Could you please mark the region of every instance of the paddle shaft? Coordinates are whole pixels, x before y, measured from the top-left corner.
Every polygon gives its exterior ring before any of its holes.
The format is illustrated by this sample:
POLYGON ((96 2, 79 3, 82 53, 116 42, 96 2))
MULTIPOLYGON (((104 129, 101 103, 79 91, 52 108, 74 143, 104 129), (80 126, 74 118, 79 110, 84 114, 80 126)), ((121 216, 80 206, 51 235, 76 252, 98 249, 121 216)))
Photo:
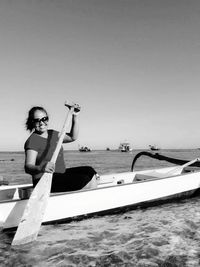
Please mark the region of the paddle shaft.
MULTIPOLYGON (((13 246, 20 245, 32 242, 32 241, 36 240, 43 218, 48 202, 51 186, 53 173, 44 173, 40 180, 37 184, 32 193, 28 201, 20 221, 15 235, 11 245, 13 246)), ((51 162, 55 163, 61 147, 63 142, 64 137, 66 132, 66 129, 70 126, 73 112, 75 108, 71 107, 67 115, 62 129, 59 135, 59 138, 57 143, 56 148, 51 159, 51 162)), ((6 226, 6 221, 5 224, 6 226)))
POLYGON ((66 133, 67 128, 70 126, 71 120, 72 115, 74 111, 74 109, 72 106, 68 113, 64 122, 63 128, 62 129, 59 135, 59 139, 54 152, 50 161, 54 163, 55 163, 60 150, 63 142, 64 137, 66 133))

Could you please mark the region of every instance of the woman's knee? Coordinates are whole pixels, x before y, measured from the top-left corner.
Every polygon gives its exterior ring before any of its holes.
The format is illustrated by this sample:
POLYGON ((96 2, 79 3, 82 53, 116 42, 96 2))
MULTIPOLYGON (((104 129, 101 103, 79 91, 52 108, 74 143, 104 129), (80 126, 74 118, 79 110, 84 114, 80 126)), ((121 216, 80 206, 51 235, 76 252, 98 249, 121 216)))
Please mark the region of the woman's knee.
POLYGON ((83 169, 85 173, 90 175, 90 177, 92 177, 97 173, 94 169, 93 167, 89 166, 83 166, 83 169))
POLYGON ((86 185, 84 188, 85 189, 90 189, 97 188, 98 183, 97 180, 96 174, 94 174, 92 178, 86 185))

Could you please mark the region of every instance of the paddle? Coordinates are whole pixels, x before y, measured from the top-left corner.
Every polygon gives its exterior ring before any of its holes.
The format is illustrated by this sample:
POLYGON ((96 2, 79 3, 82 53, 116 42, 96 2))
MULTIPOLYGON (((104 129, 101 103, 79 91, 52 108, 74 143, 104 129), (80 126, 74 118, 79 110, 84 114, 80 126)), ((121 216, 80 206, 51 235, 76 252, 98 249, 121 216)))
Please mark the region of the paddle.
POLYGON ((197 158, 195 159, 190 161, 180 166, 177 166, 172 169, 169 171, 165 173, 159 173, 154 171, 154 172, 149 173, 147 174, 153 177, 162 178, 167 178, 171 176, 173 176, 180 175, 183 169, 188 166, 200 161, 199 158, 197 158))
MULTIPOLYGON (((36 240, 39 231, 49 198, 53 173, 44 173, 40 180, 37 184, 32 193, 25 208, 23 215, 19 224, 15 235, 11 245, 13 246, 25 244, 36 240)), ((74 107, 67 103, 64 104, 69 108, 69 110, 65 120, 63 127, 59 135, 59 139, 52 157, 51 162, 55 163, 59 152, 62 145, 66 130, 70 125, 73 112, 74 112, 74 107)))
POLYGON ((180 166, 176 167, 175 167, 171 170, 163 175, 167 176, 165 177, 168 177, 172 175, 179 175, 182 170, 186 167, 195 163, 195 162, 199 162, 200 160, 199 158, 197 158, 195 159, 190 161, 180 166))
POLYGON ((136 181, 142 181, 150 179, 161 178, 167 178, 171 176, 171 177, 173 176, 180 175, 183 169, 188 166, 194 164, 195 162, 199 162, 200 160, 199 158, 194 159, 180 166, 176 167, 175 167, 171 170, 165 173, 161 173, 154 171, 147 173, 142 174, 138 173, 135 174, 135 179, 134 177, 133 182, 136 181))

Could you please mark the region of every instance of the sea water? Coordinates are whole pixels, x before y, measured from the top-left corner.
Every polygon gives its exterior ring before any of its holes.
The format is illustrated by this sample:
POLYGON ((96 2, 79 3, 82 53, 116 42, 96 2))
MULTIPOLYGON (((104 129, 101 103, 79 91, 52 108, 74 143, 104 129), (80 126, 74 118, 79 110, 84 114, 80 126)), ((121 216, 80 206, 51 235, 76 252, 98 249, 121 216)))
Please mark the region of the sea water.
MULTIPOLYGON (((195 267, 200 266, 200 198, 197 197, 142 209, 136 209, 126 212, 99 217, 63 224, 41 226, 37 241, 19 248, 13 248, 10 246, 13 236, 12 232, 5 233, 0 228, 0 266, 28 266, 75 266, 108 266, 165 267, 188 266, 195 267)), ((134 157, 140 151, 133 151, 130 153, 124 153, 116 151, 95 151, 89 152, 69 151, 65 151, 65 158, 67 167, 89 165, 95 168, 99 174, 129 171, 134 157)), ((27 183, 31 182, 30 176, 24 173, 23 167, 24 161, 24 153, 0 153, 0 174, 12 184, 27 183)), ((178 158, 191 160, 200 156, 200 150, 164 150, 160 151, 161 154, 178 158)), ((142 169, 155 168, 161 166, 170 166, 170 164, 162 161, 158 161, 144 156, 144 159, 139 159, 135 169, 142 169)))

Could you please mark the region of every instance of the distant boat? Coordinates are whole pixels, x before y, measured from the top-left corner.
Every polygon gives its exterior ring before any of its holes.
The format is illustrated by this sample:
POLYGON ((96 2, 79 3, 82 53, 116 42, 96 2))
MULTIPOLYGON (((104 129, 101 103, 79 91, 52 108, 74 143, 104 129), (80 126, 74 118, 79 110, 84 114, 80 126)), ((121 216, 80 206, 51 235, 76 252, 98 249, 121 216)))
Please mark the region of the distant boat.
POLYGON ((108 147, 107 146, 106 151, 110 151, 110 148, 108 147))
POLYGON ((121 144, 120 142, 119 150, 122 152, 128 152, 132 151, 131 147, 129 142, 122 142, 121 144))
POLYGON ((83 146, 79 148, 79 151, 82 152, 90 152, 92 150, 86 146, 83 146))
POLYGON ((149 146, 152 151, 157 151, 161 149, 159 148, 155 145, 149 145, 149 146))

